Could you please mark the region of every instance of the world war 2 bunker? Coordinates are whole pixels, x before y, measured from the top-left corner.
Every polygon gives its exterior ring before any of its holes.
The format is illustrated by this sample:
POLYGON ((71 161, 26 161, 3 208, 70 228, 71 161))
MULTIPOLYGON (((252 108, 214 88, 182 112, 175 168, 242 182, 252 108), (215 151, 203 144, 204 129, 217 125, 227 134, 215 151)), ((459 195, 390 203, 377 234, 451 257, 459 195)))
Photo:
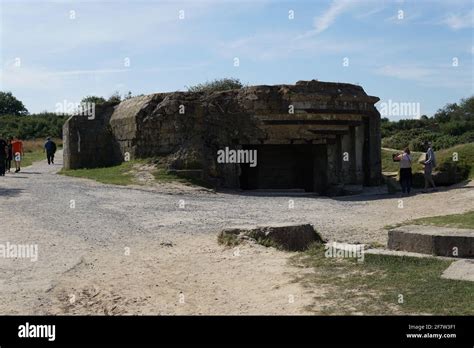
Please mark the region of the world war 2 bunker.
POLYGON ((159 93, 131 98, 118 104, 107 103, 95 106, 92 112, 70 117, 64 126, 64 167, 68 169, 101 167, 117 164, 129 159, 159 157, 168 168, 178 174, 196 176, 218 188, 249 189, 300 189, 321 194, 338 194, 350 187, 376 185, 381 182, 381 160, 380 115, 374 105, 380 98, 367 95, 361 86, 343 83, 312 81, 298 81, 295 85, 254 86, 218 92, 183 92, 159 93))

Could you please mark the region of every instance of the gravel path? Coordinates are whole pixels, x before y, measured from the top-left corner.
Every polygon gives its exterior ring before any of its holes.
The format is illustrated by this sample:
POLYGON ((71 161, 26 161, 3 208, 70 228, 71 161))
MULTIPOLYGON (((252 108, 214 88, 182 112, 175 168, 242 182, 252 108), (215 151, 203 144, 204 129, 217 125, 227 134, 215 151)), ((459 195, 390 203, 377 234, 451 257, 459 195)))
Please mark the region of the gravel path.
POLYGON ((122 314, 126 313, 167 314, 286 314, 304 313, 304 307, 314 296, 293 282, 295 272, 302 272, 287 265, 288 253, 258 246, 243 246, 237 251, 216 246, 216 234, 219 229, 231 226, 282 223, 312 223, 327 240, 366 243, 386 243, 385 225, 420 217, 463 212, 473 208, 474 194, 472 184, 435 193, 404 198, 402 209, 398 197, 385 195, 359 196, 338 198, 275 196, 209 192, 182 188, 164 193, 141 186, 123 187, 100 184, 89 180, 66 177, 55 173, 62 167, 59 160, 53 167, 42 161, 17 173, 0 178, 0 243, 38 244, 38 262, 15 258, 0 258, 0 293, 3 300, 0 304, 0 314, 81 313, 122 314))

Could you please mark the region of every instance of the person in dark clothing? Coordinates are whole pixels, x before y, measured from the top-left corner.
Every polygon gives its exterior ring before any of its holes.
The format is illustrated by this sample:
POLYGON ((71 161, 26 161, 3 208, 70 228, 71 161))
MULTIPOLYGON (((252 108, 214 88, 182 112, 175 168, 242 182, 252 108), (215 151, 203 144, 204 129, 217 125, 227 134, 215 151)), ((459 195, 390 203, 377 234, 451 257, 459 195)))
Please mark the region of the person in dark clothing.
POLYGON ((398 161, 400 164, 400 183, 402 190, 402 195, 406 194, 410 195, 412 183, 412 161, 409 148, 405 148, 403 153, 394 156, 394 161, 398 161))
POLYGON ((48 137, 46 143, 45 141, 44 150, 46 152, 48 164, 54 164, 54 156, 57 148, 55 142, 50 139, 52 138, 48 137))
POLYGON ((11 171, 11 163, 13 159, 12 140, 11 136, 7 141, 7 154, 5 164, 6 170, 9 174, 11 171))
POLYGON ((7 153, 7 143, 2 136, 1 134, 0 136, 0 176, 5 176, 5 168, 7 153))

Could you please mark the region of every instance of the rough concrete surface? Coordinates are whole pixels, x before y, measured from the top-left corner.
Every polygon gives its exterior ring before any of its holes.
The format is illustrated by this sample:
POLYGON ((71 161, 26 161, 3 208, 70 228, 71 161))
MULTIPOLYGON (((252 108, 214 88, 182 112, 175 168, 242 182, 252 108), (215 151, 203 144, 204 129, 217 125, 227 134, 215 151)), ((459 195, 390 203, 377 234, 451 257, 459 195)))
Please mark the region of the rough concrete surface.
POLYGON ((470 229, 463 229, 443 227, 414 225, 408 225, 389 230, 388 248, 394 250, 399 250, 451 257, 474 257, 474 230, 470 229))
POLYGON ((470 260, 466 259, 467 260, 459 260, 451 264, 443 273, 441 277, 443 278, 450 279, 459 280, 474 281, 474 260, 470 260))

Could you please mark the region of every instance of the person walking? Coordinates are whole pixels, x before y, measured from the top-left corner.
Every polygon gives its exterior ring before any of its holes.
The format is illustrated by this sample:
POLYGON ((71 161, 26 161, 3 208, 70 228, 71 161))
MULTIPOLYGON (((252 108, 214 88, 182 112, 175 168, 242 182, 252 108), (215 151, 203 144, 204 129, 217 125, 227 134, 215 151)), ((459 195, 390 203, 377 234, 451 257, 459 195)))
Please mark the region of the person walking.
POLYGON ((433 170, 436 166, 436 160, 434 152, 432 148, 432 146, 431 142, 425 142, 426 153, 425 160, 423 163, 424 165, 424 170, 425 186, 423 191, 421 192, 426 193, 427 193, 430 185, 433 187, 433 191, 437 191, 434 181, 432 177, 432 172, 433 170))
POLYGON ((412 161, 409 148, 406 147, 403 153, 395 156, 394 159, 395 161, 399 161, 399 165, 400 169, 399 174, 399 178, 402 191, 402 195, 406 194, 409 195, 411 191, 412 183, 412 161))
POLYGON ((53 164, 54 164, 54 157, 57 147, 54 141, 52 141, 50 137, 47 137, 47 140, 44 145, 44 148, 43 153, 45 150, 46 154, 48 163, 48 165, 53 164))
POLYGON ((6 167, 5 169, 6 164, 7 152, 7 143, 3 137, 4 136, 0 135, 0 176, 5 176, 5 175, 6 167))
POLYGON ((21 160, 24 154, 22 141, 17 138, 16 136, 12 142, 12 153, 15 164, 16 169, 15 172, 16 173, 20 172, 21 168, 21 160))
POLYGON ((11 170, 11 163, 13 159, 12 140, 12 139, 10 136, 7 140, 7 155, 5 163, 6 170, 9 174, 11 170))

